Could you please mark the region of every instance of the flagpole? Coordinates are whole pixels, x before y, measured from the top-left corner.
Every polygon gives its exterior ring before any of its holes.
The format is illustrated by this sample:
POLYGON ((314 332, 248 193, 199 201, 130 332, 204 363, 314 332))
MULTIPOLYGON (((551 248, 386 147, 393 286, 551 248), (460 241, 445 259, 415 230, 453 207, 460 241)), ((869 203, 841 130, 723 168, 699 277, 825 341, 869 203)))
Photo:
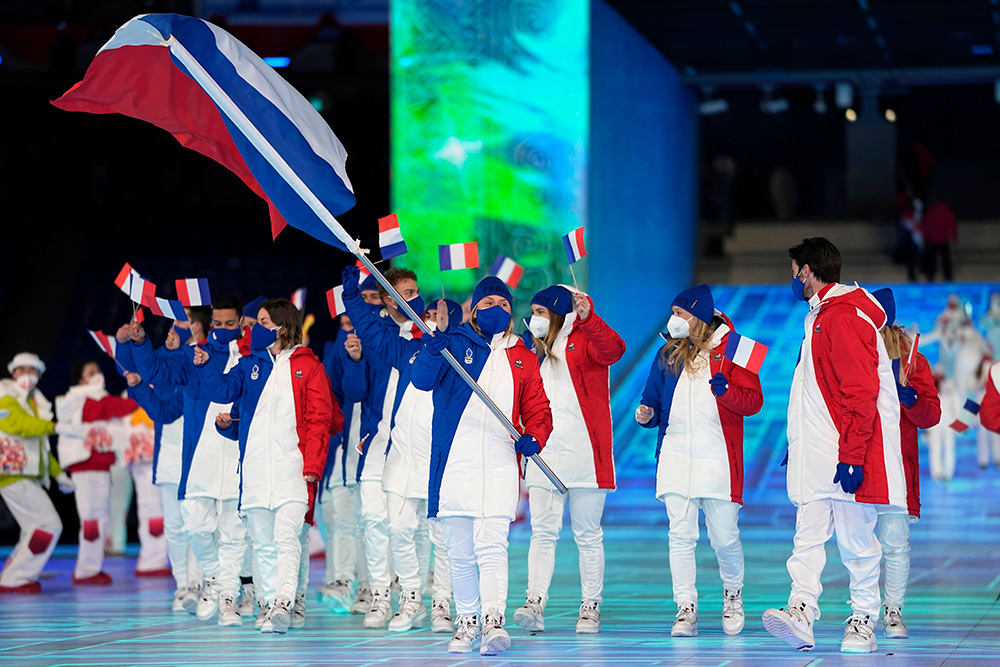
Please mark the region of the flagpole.
MULTIPOLYGON (((517 440, 522 435, 503 412, 467 372, 446 347, 442 352, 443 357, 462 379, 483 402, 493 414, 505 427, 513 439, 517 440)), ((432 332, 423 320, 398 293, 372 262, 359 249, 354 253, 375 278, 396 302, 398 307, 416 324, 425 335, 433 336, 432 332)), ((568 489, 559 478, 538 455, 534 454, 530 458, 561 494, 566 494, 568 489)))
POLYGON ((572 262, 569 266, 573 280, 574 284, 574 286, 579 292, 579 288, 577 280, 573 266, 572 262))

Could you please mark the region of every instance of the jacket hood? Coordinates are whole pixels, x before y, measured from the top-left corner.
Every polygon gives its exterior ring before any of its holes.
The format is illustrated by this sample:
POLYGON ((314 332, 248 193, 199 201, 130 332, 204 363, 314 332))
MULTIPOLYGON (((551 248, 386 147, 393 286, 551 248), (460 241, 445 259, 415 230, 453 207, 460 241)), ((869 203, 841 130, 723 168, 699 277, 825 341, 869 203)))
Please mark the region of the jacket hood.
POLYGON ((834 284, 820 300, 815 294, 809 303, 813 308, 821 306, 825 309, 835 307, 855 308, 868 318, 877 329, 881 329, 886 323, 886 313, 875 297, 865 290, 856 285, 851 286, 842 284, 834 284))

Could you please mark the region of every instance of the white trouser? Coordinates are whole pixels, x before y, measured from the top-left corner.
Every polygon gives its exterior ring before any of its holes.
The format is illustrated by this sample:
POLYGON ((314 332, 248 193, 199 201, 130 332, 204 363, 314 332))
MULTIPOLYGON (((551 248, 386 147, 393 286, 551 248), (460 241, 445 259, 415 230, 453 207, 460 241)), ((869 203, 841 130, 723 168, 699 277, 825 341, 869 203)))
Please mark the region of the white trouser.
POLYGON ((607 491, 602 489, 571 488, 565 496, 550 488, 532 487, 528 490, 532 532, 528 557, 528 596, 541 596, 544 604, 548 598, 548 592, 554 570, 556 547, 562 527, 565 502, 568 495, 572 529, 579 553, 579 567, 583 600, 601 602, 605 562, 601 522, 607 491))
POLYGON ((389 549, 388 516, 386 494, 382 489, 381 482, 375 481, 360 481, 361 515, 368 573, 372 590, 384 594, 388 591, 392 579, 389 549))
POLYGON ((0 586, 14 587, 38 581, 40 574, 57 543, 63 528, 61 521, 47 493, 37 481, 22 479, 0 488, 0 494, 20 528, 19 541, 5 563, 0 580, 0 586))
POLYGON ((337 580, 350 582, 367 580, 364 546, 360 526, 359 486, 355 485, 348 487, 340 485, 324 491, 320 505, 320 509, 326 528, 326 584, 337 580))
POLYGON ((910 567, 910 544, 909 540, 911 517, 906 514, 895 513, 889 514, 878 514, 877 528, 884 564, 884 604, 888 606, 903 607, 910 567))
POLYGON ((503 618, 505 614, 508 585, 508 537, 510 521, 505 517, 445 517, 440 520, 443 527, 451 569, 451 578, 457 613, 461 615, 482 614, 496 614, 503 618))
POLYGON ((1000 466, 1000 434, 994 433, 979 425, 977 427, 977 460, 980 467, 985 468, 990 464, 991 460, 994 465, 1000 466))
POLYGON ((955 433, 948 425, 939 424, 926 431, 926 438, 929 450, 930 469, 933 478, 939 480, 949 480, 953 478, 955 467, 955 433))
POLYGON ((416 502, 422 503, 422 508, 417 515, 417 525, 414 535, 414 542, 418 564, 418 568, 421 585, 421 591, 426 587, 430 570, 432 549, 432 542, 430 534, 430 525, 426 515, 426 499, 416 499, 416 502))
POLYGON ((274 509, 257 508, 245 510, 259 571, 264 600, 270 606, 277 597, 283 597, 290 601, 294 600, 298 586, 303 547, 305 504, 297 501, 285 503, 274 509))
POLYGON ((111 475, 106 471, 79 471, 71 474, 76 488, 75 498, 80 524, 78 556, 74 573, 75 578, 84 578, 96 575, 102 571, 106 539, 110 517, 111 475))
POLYGON ((131 475, 127 467, 120 460, 120 455, 109 470, 111 480, 110 513, 106 547, 109 551, 120 554, 125 552, 127 541, 127 519, 133 493, 133 484, 131 475))
POLYGON ((432 601, 446 600, 450 601, 452 594, 450 563, 443 527, 440 519, 428 519, 430 541, 433 543, 434 579, 432 591, 432 601))
POLYGON ((296 595, 304 597, 307 591, 309 579, 310 567, 310 545, 309 534, 314 526, 310 526, 304 522, 304 515, 303 517, 303 527, 300 534, 300 542, 301 550, 298 575, 297 580, 296 595))
POLYGON ((220 600, 230 597, 237 599, 241 589, 240 575, 251 576, 250 559, 251 540, 246 524, 240 517, 238 511, 239 501, 234 499, 219 501, 219 533, 218 544, 220 600))
POLYGON ((165 569, 169 566, 163 507, 160 493, 153 483, 153 463, 135 463, 130 468, 134 486, 137 505, 138 533, 140 544, 140 550, 136 566, 137 572, 165 569))
POLYGON ((869 614, 873 620, 877 620, 880 611, 879 576, 882 550, 875 533, 877 510, 874 505, 833 499, 817 499, 799 506, 797 510, 793 552, 787 562, 787 568, 792 579, 789 603, 804 602, 810 607, 814 620, 820 617, 818 599, 822 591, 821 577, 826 561, 825 544, 835 532, 842 561, 850 575, 851 606, 854 613, 869 614))
POLYGON ((177 499, 178 484, 160 484, 159 489, 163 514, 163 527, 171 568, 178 588, 194 588, 200 584, 201 576, 201 571, 190 545, 181 508, 181 501, 177 499))
POLYGON ((318 520, 319 516, 314 514, 314 520, 316 523, 309 527, 307 536, 309 553, 310 555, 323 553, 325 548, 323 537, 318 527, 318 520))
POLYGON ((219 515, 218 500, 205 497, 186 498, 180 501, 184 526, 187 531, 189 542, 199 566, 205 579, 217 579, 219 575, 219 515))
POLYGON ((707 531, 711 545, 716 554, 721 579, 725 589, 734 591, 742 589, 744 582, 744 558, 738 525, 739 504, 726 500, 702 498, 689 498, 676 494, 666 494, 663 498, 668 516, 669 564, 673 589, 673 598, 678 607, 687 604, 697 604, 698 596, 696 588, 696 562, 695 551, 699 535, 698 508, 704 512, 707 531))
POLYGON ((218 500, 211 498, 187 498, 182 501, 182 510, 192 547, 205 578, 217 578, 220 587, 221 599, 228 597, 236 598, 240 590, 240 574, 249 574, 247 557, 250 541, 246 526, 237 513, 238 500, 218 500))
POLYGON ((421 572, 421 564, 417 551, 416 537, 420 524, 420 516, 426 515, 426 500, 404 497, 392 492, 386 492, 389 539, 394 570, 399 578, 399 584, 404 592, 416 591, 421 594, 426 583, 426 568, 422 579, 421 572))

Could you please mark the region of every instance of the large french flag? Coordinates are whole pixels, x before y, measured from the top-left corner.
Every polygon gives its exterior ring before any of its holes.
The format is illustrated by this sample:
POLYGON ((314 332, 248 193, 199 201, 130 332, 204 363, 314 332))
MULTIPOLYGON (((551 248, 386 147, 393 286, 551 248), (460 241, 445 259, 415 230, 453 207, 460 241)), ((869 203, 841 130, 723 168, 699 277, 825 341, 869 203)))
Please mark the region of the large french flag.
POLYGON ((754 374, 758 374, 768 351, 768 347, 745 336, 740 335, 734 332, 729 332, 727 339, 727 343, 724 356, 729 359, 735 364, 747 369, 754 374))
POLYGON ((203 306, 210 306, 212 301, 209 290, 208 280, 204 278, 188 278, 175 280, 175 286, 179 301, 186 307, 203 306))
POLYGON ((957 419, 950 424, 950 428, 959 433, 966 431, 971 425, 975 423, 980 407, 980 405, 971 399, 967 399, 957 419))
POLYGON ((396 214, 391 214, 378 220, 379 228, 379 241, 381 257, 385 260, 404 254, 408 251, 401 232, 398 219, 396 214))
POLYGON ((346 151, 329 126, 308 101, 253 52, 223 29, 200 19, 173 14, 150 14, 135 17, 119 28, 110 41, 99 50, 83 79, 52 104, 64 110, 105 114, 118 113, 147 121, 173 134, 181 144, 224 165, 268 203, 274 236, 288 223, 325 242, 353 253, 358 246, 335 218, 355 205, 355 197, 345 169, 346 151))
POLYGON ((512 289, 516 289, 523 274, 524 269, 513 260, 501 254, 497 258, 491 268, 490 273, 499 278, 512 289))
POLYGON ((478 250, 478 242, 463 243, 446 245, 440 245, 439 250, 440 266, 441 270, 455 270, 479 267, 478 250))
POLYGON ((588 254, 587 253, 584 242, 584 227, 579 227, 563 237, 564 246, 566 251, 569 263, 572 264, 588 254))

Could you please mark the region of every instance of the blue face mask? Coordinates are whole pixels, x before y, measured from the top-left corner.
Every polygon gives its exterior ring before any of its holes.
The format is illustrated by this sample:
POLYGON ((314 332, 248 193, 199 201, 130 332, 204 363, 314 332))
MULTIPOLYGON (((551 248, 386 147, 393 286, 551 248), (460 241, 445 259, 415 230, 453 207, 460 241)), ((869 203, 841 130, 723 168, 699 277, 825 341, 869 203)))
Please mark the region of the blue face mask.
POLYGON ((184 328, 173 326, 173 329, 177 335, 179 339, 181 346, 185 345, 192 335, 190 329, 191 328, 184 328))
POLYGON ((476 315, 476 321, 481 331, 486 335, 491 337, 501 332, 505 331, 511 319, 511 314, 505 310, 500 306, 493 306, 488 308, 477 310, 476 315))
POLYGON ((804 295, 804 283, 799 280, 798 274, 791 279, 791 288, 794 299, 800 301, 807 301, 804 295))
POLYGON ((239 338, 241 334, 240 329, 229 329, 213 328, 211 334, 211 339, 217 343, 225 345, 239 338))
POLYGON ((258 323, 255 323, 251 331, 251 340, 250 345, 252 350, 256 352, 261 352, 270 348, 277 342, 278 331, 282 328, 269 329, 258 323))
POLYGON ((406 302, 413 310, 417 315, 419 320, 421 315, 425 309, 425 302, 419 294, 406 302))

